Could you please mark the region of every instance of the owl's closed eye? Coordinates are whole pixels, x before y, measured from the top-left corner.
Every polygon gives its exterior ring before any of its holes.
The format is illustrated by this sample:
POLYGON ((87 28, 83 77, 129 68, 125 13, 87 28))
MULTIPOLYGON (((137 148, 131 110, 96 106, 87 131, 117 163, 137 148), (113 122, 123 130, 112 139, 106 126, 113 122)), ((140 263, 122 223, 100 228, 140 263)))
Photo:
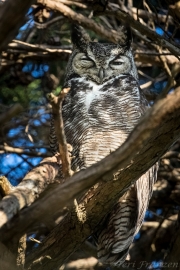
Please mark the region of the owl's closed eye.
POLYGON ((86 33, 79 38, 77 33, 75 38, 72 34, 72 39, 74 46, 74 50, 69 62, 70 66, 68 66, 67 71, 67 76, 71 76, 72 74, 76 74, 76 76, 83 77, 87 80, 92 81, 98 84, 102 84, 108 81, 108 80, 121 74, 132 74, 137 80, 137 74, 133 58, 130 47, 130 36, 127 36, 127 40, 125 40, 123 44, 104 43, 92 42, 86 33))

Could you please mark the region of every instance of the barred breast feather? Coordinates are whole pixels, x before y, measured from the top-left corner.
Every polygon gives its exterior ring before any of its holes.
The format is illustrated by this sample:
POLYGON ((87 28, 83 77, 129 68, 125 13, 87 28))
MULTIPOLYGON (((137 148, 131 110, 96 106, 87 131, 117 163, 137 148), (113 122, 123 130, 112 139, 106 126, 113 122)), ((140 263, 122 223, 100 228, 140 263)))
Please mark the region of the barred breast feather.
MULTIPOLYGON (((105 157, 109 154, 114 151, 125 141, 127 137, 139 120, 146 108, 146 102, 143 96, 136 80, 133 76, 124 74, 115 77, 101 85, 98 85, 82 77, 73 79, 68 82, 68 85, 71 89, 66 98, 63 107, 63 115, 65 126, 65 131, 68 143, 72 145, 73 149, 72 155, 76 157, 72 160, 72 166, 73 170, 80 170, 88 167, 105 157)), ((126 258, 135 235, 141 227, 148 204, 152 193, 152 189, 155 179, 156 170, 153 166, 149 171, 144 174, 119 200, 112 211, 108 216, 102 230, 98 236, 98 257, 103 263, 117 265, 122 264, 126 258)))
POLYGON ((99 86, 93 82, 89 82, 82 78, 73 79, 68 83, 71 89, 66 98, 63 108, 63 117, 65 125, 65 131, 68 143, 72 145, 74 150, 73 154, 75 157, 72 164, 74 169, 79 169, 86 168, 100 160, 115 150, 124 142, 128 135, 139 119, 144 110, 139 92, 139 88, 136 80, 130 75, 120 75, 99 86))

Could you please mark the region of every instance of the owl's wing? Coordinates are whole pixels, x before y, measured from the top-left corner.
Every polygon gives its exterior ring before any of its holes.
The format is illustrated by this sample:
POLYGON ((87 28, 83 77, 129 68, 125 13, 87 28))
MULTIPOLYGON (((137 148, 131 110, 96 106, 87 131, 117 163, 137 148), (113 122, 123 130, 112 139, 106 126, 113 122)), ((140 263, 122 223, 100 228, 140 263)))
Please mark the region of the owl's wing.
POLYGON ((129 252, 130 245, 132 244, 135 235, 141 227, 152 193, 153 189, 153 185, 156 178, 157 169, 158 165, 154 165, 151 169, 141 176, 131 188, 120 198, 118 202, 115 206, 105 222, 106 224, 100 234, 98 238, 98 257, 100 261, 106 264, 113 265, 121 265, 125 260, 129 252))
MULTIPOLYGON (((129 252, 129 249, 133 241, 135 235, 137 234, 141 227, 144 219, 145 213, 148 207, 149 201, 152 195, 153 190, 153 186, 156 180, 157 176, 158 164, 156 164, 152 167, 136 181, 134 185, 121 197, 105 221, 103 228, 99 235, 98 240, 98 244, 97 248, 98 252, 98 257, 103 264, 114 265, 121 265, 125 260, 129 252)), ((149 106, 147 101, 142 91, 139 87, 140 97, 139 109, 142 115, 146 111, 149 106)))
POLYGON ((128 254, 130 246, 133 240, 136 227, 136 222, 138 213, 137 212, 137 200, 136 193, 134 187, 130 187, 132 188, 126 192, 123 197, 121 197, 115 206, 105 222, 106 224, 100 234, 98 238, 98 244, 97 248, 98 256, 99 260, 105 264, 114 265, 121 265, 125 260, 128 254))

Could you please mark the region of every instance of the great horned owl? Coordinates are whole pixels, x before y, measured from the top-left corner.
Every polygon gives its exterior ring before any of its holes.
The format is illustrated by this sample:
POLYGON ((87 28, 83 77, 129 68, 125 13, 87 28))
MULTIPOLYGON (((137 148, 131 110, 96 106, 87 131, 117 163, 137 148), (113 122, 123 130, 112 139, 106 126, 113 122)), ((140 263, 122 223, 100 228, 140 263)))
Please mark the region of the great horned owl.
MULTIPOLYGON (((124 34, 124 41, 120 44, 91 42, 87 33, 79 26, 74 26, 72 33, 73 51, 68 63, 64 87, 71 87, 70 91, 65 99, 62 110, 67 141, 73 148, 73 152, 72 169, 77 171, 88 167, 105 157, 115 150, 125 141, 127 137, 139 120, 146 108, 147 103, 138 83, 138 76, 132 53, 130 48, 131 44, 131 39, 129 29, 124 34)), ((135 235, 140 229, 152 192, 153 185, 155 180, 155 167, 152 168, 138 179, 136 183, 122 196, 106 219, 102 231, 98 233, 98 242, 97 247, 99 259, 105 264, 121 265, 126 258, 135 235)))

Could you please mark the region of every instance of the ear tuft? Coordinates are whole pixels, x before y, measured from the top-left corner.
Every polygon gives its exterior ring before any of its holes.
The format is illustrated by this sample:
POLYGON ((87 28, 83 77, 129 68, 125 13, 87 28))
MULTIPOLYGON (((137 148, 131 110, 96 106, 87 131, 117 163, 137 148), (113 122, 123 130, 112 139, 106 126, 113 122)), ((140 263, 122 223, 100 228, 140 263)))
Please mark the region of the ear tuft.
POLYGON ((82 51, 86 49, 89 42, 91 41, 89 36, 87 32, 84 29, 84 28, 79 25, 73 24, 72 27, 72 31, 71 35, 72 43, 73 43, 75 47, 80 48, 82 51))
POLYGON ((119 45, 120 45, 126 49, 124 50, 129 50, 132 42, 132 35, 131 28, 129 26, 125 25, 124 25, 120 27, 119 26, 118 33, 119 31, 122 36, 121 40, 119 41, 119 45))

